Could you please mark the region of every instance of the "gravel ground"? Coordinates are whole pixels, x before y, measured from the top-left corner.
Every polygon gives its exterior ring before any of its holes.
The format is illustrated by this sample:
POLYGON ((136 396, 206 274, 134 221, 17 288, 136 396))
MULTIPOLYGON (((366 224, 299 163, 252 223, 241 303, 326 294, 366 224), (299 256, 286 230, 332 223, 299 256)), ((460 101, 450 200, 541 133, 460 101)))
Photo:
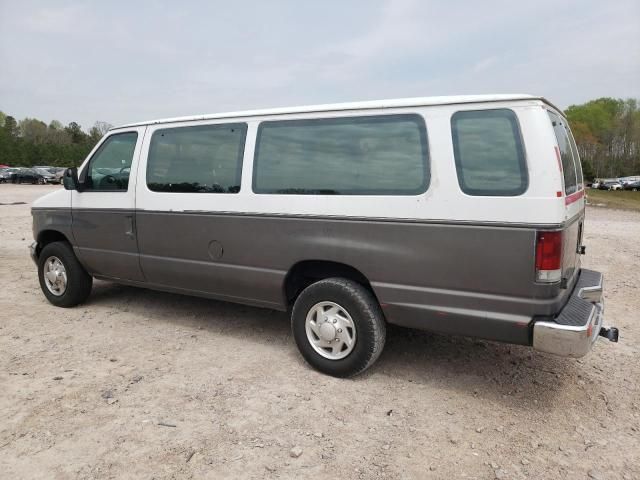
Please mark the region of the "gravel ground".
POLYGON ((318 374, 303 363, 290 336, 288 316, 278 312, 97 282, 88 304, 72 309, 59 309, 48 304, 41 293, 27 249, 31 239, 30 201, 57 186, 0 185, 0 414, 0 476, 6 478, 305 478, 313 475, 344 479, 397 478, 457 478, 640 479, 640 412, 639 313, 640 213, 590 208, 587 215, 585 266, 605 272, 607 321, 621 328, 620 344, 598 342, 590 355, 578 361, 539 354, 528 348, 392 328, 382 357, 367 373, 352 380, 339 380, 318 374))

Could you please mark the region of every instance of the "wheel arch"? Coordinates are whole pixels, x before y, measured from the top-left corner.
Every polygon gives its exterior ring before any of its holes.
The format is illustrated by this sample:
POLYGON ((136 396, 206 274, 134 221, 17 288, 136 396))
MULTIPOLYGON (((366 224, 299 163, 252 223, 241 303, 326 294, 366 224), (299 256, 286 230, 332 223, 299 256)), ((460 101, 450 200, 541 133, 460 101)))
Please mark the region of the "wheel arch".
POLYGON ((334 261, 318 259, 300 261, 296 263, 288 270, 283 283, 283 293, 286 305, 290 306, 304 289, 313 283, 327 278, 338 277, 350 279, 362 285, 369 290, 377 298, 369 280, 360 270, 348 264, 334 261))
POLYGON ((60 241, 64 241, 71 244, 69 238, 63 233, 58 230, 52 229, 46 229, 41 231, 37 234, 36 241, 37 241, 36 254, 39 257, 41 250, 47 245, 53 242, 60 241))

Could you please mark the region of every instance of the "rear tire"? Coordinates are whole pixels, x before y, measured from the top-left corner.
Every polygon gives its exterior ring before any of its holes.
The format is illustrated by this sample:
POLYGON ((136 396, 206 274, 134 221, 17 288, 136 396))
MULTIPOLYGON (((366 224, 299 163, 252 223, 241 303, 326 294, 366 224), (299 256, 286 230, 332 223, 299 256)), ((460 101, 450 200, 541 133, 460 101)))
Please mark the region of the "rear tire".
POLYGON ((38 261, 38 275, 41 288, 48 301, 54 305, 65 308, 73 307, 86 301, 90 294, 92 287, 92 278, 82 266, 76 257, 69 243, 62 241, 48 243, 40 253, 38 261))
POLYGON ((315 283, 304 289, 295 301, 292 312, 292 332, 300 353, 311 366, 323 373, 340 378, 350 377, 363 372, 375 362, 383 350, 386 334, 386 326, 383 313, 374 295, 362 285, 354 281, 342 278, 329 278, 315 283))

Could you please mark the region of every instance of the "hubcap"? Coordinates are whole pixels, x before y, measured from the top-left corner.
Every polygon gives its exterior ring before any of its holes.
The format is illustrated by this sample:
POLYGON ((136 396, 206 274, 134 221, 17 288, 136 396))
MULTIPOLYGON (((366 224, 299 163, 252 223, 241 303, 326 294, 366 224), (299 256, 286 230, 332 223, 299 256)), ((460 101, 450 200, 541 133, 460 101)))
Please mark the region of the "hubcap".
POLYGON ((334 302, 325 301, 316 304, 309 311, 307 315, 305 325, 307 337, 314 350, 323 357, 332 360, 339 360, 344 358, 352 352, 356 341, 356 330, 355 325, 349 313, 342 307, 334 302))
POLYGON ((51 294, 58 296, 63 295, 67 287, 67 274, 64 265, 58 257, 52 256, 46 259, 44 266, 44 283, 51 294))

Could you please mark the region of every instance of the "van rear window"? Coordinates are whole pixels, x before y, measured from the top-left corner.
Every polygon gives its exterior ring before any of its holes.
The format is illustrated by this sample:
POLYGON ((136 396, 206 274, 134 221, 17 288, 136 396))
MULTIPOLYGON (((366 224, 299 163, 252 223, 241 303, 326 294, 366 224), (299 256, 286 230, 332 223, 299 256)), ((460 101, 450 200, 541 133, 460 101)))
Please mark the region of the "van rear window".
POLYGON ((451 125, 455 160, 458 179, 460 187, 466 194, 478 196, 515 196, 524 193, 528 186, 528 172, 519 127, 515 113, 508 109, 494 109, 490 110, 460 111, 454 114, 451 119, 451 125))
POLYGON ((576 145, 565 120, 553 112, 547 111, 554 131, 560 153, 563 171, 565 190, 566 195, 572 194, 583 188, 583 184, 582 171, 576 145))
POLYGON ((360 195, 416 195, 426 191, 429 179, 427 140, 424 121, 421 116, 413 114, 303 120, 269 121, 261 123, 258 131, 254 163, 253 190, 257 193, 282 194, 360 195))

